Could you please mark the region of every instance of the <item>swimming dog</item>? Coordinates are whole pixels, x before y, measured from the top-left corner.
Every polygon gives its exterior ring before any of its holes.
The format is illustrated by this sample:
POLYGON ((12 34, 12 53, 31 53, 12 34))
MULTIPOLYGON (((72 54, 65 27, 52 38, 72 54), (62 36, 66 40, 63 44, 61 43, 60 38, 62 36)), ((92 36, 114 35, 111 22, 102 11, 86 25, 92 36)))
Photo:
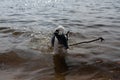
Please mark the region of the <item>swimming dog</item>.
POLYGON ((55 30, 52 37, 51 42, 51 44, 54 49, 54 54, 63 54, 67 53, 68 45, 68 37, 66 33, 65 35, 65 28, 62 26, 58 26, 55 30))

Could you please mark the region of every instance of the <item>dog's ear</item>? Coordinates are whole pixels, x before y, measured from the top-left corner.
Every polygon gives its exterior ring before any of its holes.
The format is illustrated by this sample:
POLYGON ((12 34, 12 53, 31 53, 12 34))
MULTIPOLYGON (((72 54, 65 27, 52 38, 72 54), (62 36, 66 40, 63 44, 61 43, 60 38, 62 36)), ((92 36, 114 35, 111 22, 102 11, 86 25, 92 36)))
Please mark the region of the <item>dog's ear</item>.
POLYGON ((57 33, 59 33, 59 30, 54 31, 57 33))
POLYGON ((54 35, 58 35, 59 34, 59 30, 56 30, 54 33, 54 35))

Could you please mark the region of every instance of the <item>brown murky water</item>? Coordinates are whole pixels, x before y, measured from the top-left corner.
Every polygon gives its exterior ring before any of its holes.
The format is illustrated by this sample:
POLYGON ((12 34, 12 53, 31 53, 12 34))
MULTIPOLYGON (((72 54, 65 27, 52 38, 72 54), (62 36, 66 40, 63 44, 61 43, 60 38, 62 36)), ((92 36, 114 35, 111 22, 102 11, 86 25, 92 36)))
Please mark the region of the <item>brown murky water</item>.
POLYGON ((17 0, 19 1, 13 0, 4 0, 0 2, 0 58, 0 80, 120 80, 120 14, 120 1, 118 0, 91 0, 33 0, 17 0), (71 31, 69 38, 69 44, 94 39, 101 36, 106 40, 102 42, 98 41, 92 43, 86 44, 82 44, 70 47, 69 47, 67 55, 53 54, 53 53, 50 47, 50 39, 54 28, 58 26, 59 24, 64 26, 66 29, 71 31))
MULTIPOLYGON (((84 44, 71 47, 70 48, 68 51, 67 55, 63 55, 57 54, 58 55, 52 54, 52 50, 50 50, 49 45, 50 44, 46 44, 49 40, 49 38, 45 38, 39 37, 41 38, 34 38, 33 36, 29 36, 33 33, 31 32, 26 32, 18 31, 14 29, 11 29, 6 27, 2 27, 1 29, 0 27, 1 40, 1 44, 0 63, 0 78, 3 80, 51 80, 119 80, 120 78, 120 67, 119 54, 114 53, 112 52, 117 52, 117 50, 106 46, 104 45, 107 44, 107 41, 103 42, 102 43, 98 41, 98 42, 88 44, 84 44), (44 46, 39 46, 42 44, 44 46), (46 43, 44 43, 45 41, 46 39, 46 43)), ((70 36, 71 34, 70 38, 75 38, 75 36, 78 40, 80 34, 76 33, 71 33, 70 36)), ((69 39, 69 43, 73 43, 72 39, 69 39)))

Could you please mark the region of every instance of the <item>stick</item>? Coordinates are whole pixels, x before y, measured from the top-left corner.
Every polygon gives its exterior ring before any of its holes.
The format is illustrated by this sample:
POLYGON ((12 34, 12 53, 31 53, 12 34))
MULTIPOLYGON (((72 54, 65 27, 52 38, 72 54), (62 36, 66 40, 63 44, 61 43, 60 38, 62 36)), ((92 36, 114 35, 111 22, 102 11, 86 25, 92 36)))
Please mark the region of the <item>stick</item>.
POLYGON ((72 46, 85 43, 89 43, 94 42, 100 40, 102 41, 100 42, 104 41, 104 38, 100 37, 98 38, 93 40, 81 42, 73 44, 68 45, 71 46, 72 46))

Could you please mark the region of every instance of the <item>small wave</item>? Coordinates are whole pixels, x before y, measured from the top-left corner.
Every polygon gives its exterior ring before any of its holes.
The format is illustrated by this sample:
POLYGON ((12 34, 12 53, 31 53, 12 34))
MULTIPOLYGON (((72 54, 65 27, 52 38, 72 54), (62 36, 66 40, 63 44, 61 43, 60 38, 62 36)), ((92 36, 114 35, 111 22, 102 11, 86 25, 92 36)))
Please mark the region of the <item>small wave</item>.
POLYGON ((11 51, 6 53, 1 53, 0 56, 0 64, 8 65, 15 66, 19 66, 20 64, 25 62, 26 60, 23 58, 22 58, 15 53, 16 52, 11 51))
POLYGON ((9 27, 0 27, 0 30, 9 29, 9 27))
POLYGON ((7 28, 9 29, 5 29, 1 31, 0 32, 3 33, 9 33, 14 32, 14 29, 11 29, 7 28))
POLYGON ((102 24, 92 24, 94 25, 89 25, 85 27, 93 28, 104 27, 108 25, 102 24))
POLYGON ((9 20, 0 20, 0 23, 21 23, 26 24, 36 22, 35 20, 11 20, 7 19, 9 20))
POLYGON ((37 50, 39 50, 43 52, 51 52, 50 45, 50 37, 48 36, 43 35, 39 34, 40 35, 34 35, 31 39, 29 43, 30 48, 37 50), (37 37, 36 38, 36 36, 37 36, 37 37), (39 37, 38 38, 38 36, 39 36, 39 37))
POLYGON ((77 32, 71 32, 70 31, 69 36, 72 37, 83 39, 86 39, 86 36, 81 33, 77 32))
POLYGON ((7 16, 26 16, 24 14, 14 13, 16 14, 11 14, 7 16))

